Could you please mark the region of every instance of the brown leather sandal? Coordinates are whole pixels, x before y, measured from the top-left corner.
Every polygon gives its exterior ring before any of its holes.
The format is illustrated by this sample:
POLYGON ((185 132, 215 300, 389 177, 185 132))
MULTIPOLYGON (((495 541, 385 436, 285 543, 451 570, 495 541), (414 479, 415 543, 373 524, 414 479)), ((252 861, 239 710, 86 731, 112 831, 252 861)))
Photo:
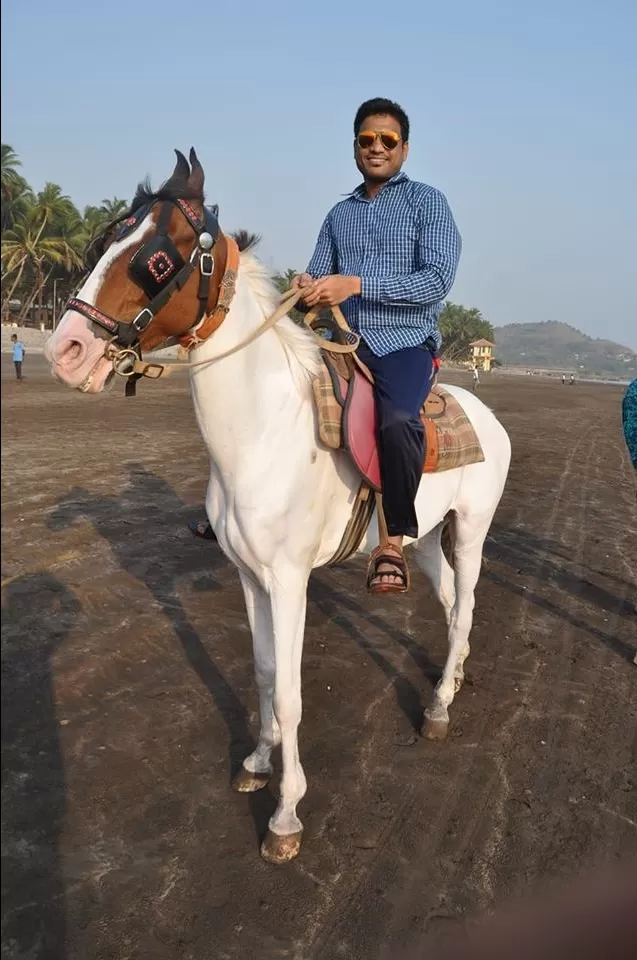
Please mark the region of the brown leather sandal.
POLYGON ((410 586, 410 576, 408 567, 401 549, 389 543, 379 545, 373 550, 370 557, 367 573, 367 589, 371 594, 390 593, 404 593, 408 591, 410 586), (390 565, 395 568, 395 571, 386 571, 379 573, 378 568, 383 563, 390 565), (398 578, 399 582, 391 583, 383 582, 381 578, 391 576, 398 578))

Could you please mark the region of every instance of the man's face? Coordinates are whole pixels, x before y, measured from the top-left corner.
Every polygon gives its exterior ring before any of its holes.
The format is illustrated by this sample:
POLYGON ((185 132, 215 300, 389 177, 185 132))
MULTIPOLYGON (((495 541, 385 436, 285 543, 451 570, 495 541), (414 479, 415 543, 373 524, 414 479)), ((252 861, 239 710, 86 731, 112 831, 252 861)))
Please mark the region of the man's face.
POLYGON ((355 142, 355 158, 358 169, 367 181, 385 182, 399 172, 408 154, 408 144, 402 141, 400 123, 390 115, 377 115, 366 118, 360 129, 355 142))

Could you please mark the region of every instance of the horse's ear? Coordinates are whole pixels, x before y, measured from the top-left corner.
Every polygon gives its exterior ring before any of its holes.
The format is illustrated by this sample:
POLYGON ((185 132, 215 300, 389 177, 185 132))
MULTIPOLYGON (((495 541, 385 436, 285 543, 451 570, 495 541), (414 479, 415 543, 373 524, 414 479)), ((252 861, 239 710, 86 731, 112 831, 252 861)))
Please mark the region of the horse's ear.
POLYGON ((165 187, 169 186, 174 187, 185 186, 190 175, 190 167, 186 158, 179 150, 175 150, 177 161, 175 167, 171 176, 164 186, 165 187))
POLYGON ((196 154, 194 147, 192 147, 189 154, 190 158, 191 173, 188 179, 188 186, 195 192, 196 196, 203 200, 204 190, 204 184, 205 176, 203 168, 196 154))

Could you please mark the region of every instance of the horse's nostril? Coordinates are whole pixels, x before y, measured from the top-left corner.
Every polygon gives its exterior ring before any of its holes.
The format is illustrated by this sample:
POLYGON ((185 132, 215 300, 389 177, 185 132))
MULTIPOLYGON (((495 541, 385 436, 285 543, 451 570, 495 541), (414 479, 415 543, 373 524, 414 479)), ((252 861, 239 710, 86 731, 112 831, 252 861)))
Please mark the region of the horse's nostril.
POLYGON ((57 363, 66 366, 72 366, 80 362, 83 358, 86 352, 86 348, 79 340, 69 339, 62 344, 58 350, 56 358, 57 363))

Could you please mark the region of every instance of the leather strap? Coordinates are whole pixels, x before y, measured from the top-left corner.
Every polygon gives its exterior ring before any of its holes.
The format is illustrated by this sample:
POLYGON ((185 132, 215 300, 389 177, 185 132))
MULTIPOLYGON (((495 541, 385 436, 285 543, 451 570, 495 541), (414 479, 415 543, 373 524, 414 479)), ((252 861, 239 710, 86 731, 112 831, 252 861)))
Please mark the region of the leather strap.
POLYGON ((223 322, 229 310, 235 291, 240 258, 239 248, 233 238, 228 236, 226 240, 227 246, 227 255, 225 269, 220 285, 217 303, 213 312, 204 316, 202 321, 180 338, 178 342, 184 349, 189 350, 199 345, 210 337, 223 322))
MULTIPOLYGON (((249 335, 233 347, 202 361, 185 363, 149 363, 136 359, 126 376, 139 375, 150 379, 154 379, 198 368, 226 358, 240 351, 255 341, 268 330, 273 328, 301 299, 302 290, 290 289, 283 294, 279 305, 272 315, 267 319, 249 335)), ((335 344, 320 337, 310 328, 308 328, 318 345, 326 351, 354 355, 360 340, 355 334, 356 342, 348 345, 335 344)), ((110 359, 117 359, 117 349, 110 351, 110 359)), ((226 310, 214 329, 217 329, 228 311, 226 310)))

